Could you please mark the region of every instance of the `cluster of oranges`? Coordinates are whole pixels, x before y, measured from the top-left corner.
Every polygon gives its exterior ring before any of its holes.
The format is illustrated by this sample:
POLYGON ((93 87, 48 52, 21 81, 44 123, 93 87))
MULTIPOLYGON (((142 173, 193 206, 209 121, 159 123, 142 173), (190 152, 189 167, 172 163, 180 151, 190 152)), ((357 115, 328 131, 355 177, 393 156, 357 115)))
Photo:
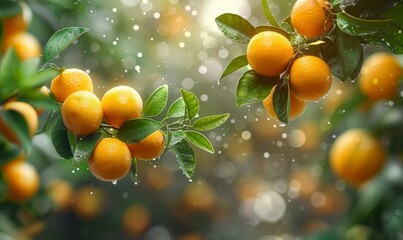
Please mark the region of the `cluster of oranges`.
MULTIPOLYGON (((22 10, 21 14, 1 19, 2 25, 3 39, 0 47, 1 53, 5 53, 6 49, 12 48, 16 51, 18 58, 22 61, 40 56, 42 49, 40 43, 35 36, 27 31, 32 18, 32 14, 31 10, 27 4, 22 1, 19 3, 22 10)), ((26 161, 26 154, 22 153, 0 168, 1 169, 4 180, 7 183, 8 189, 6 196, 8 200, 19 202, 25 201, 33 197, 39 189, 40 179, 38 172, 32 164, 26 161)), ((0 107, 5 111, 14 111, 19 113, 24 119, 31 137, 36 133, 38 126, 38 115, 42 113, 44 109, 35 108, 31 105, 13 98, 0 107)), ((1 115, 0 118, 0 133, 9 141, 19 146, 20 142, 16 133, 10 128, 1 115)), ((44 86, 36 90, 42 94, 49 96, 47 88, 44 86)))
MULTIPOLYGON (((247 51, 247 59, 249 64, 254 71, 259 74, 266 77, 273 77, 278 76, 284 73, 289 74, 290 100, 290 111, 288 120, 292 120, 300 116, 306 108, 306 101, 314 101, 319 99, 325 95, 331 87, 332 81, 332 75, 329 66, 319 57, 308 55, 298 57, 298 50, 294 49, 290 41, 280 33, 272 31, 264 31, 253 36, 248 44, 247 51)), ((296 31, 307 38, 313 38, 321 36, 331 29, 333 25, 333 21, 331 17, 329 4, 323 0, 319 1, 315 0, 297 0, 293 7, 291 14, 291 23, 296 31)), ((268 114, 274 118, 278 119, 273 106, 273 93, 276 87, 273 87, 270 94, 263 100, 263 104, 268 114)))
MULTIPOLYGON (((53 79, 50 86, 50 90, 56 101, 62 104, 61 111, 62 120, 66 128, 78 137, 84 137, 94 133, 102 128, 103 123, 106 128, 119 129, 124 122, 141 117, 143 109, 143 102, 138 92, 134 89, 128 86, 117 86, 110 89, 104 94, 101 100, 93 93, 93 82, 89 75, 85 72, 79 69, 68 69, 62 70, 60 74, 53 79)), ((92 154, 88 160, 89 169, 95 177, 104 181, 114 181, 122 178, 129 172, 132 162, 132 158, 144 160, 149 160, 159 157, 163 152, 165 148, 165 139, 162 130, 158 130, 137 143, 125 143, 118 139, 112 136, 104 137, 98 142, 92 154)))
MULTIPOLYGON (((249 65, 256 73, 265 77, 279 77, 283 80, 288 81, 289 87, 290 103, 288 120, 290 121, 300 116, 306 108, 307 101, 315 101, 325 96, 331 87, 332 83, 332 73, 326 62, 317 56, 305 55, 300 51, 300 43, 292 44, 288 38, 279 31, 265 31, 258 33, 251 38, 248 44, 246 57, 249 65)), ((381 142, 367 130, 355 128, 346 131, 339 136, 333 144, 330 151, 330 157, 331 167, 335 174, 353 187, 359 187, 380 172, 387 158, 387 152, 381 142)), ((402 71, 401 65, 394 55, 386 52, 379 52, 369 56, 362 65, 358 80, 358 88, 370 101, 385 100, 393 100, 397 97, 402 71)), ((333 27, 335 20, 332 13, 331 4, 324 0, 297 0, 291 11, 291 23, 296 32, 310 42, 314 42, 329 32, 333 27)), ((272 88, 270 93, 263 101, 264 108, 271 117, 278 119, 273 103, 273 97, 277 85, 272 88)))
MULTIPOLYGON (((330 161, 333 172, 339 177, 352 186, 358 188, 378 174, 382 169, 387 158, 387 152, 381 141, 367 130, 358 128, 352 128, 344 132, 338 137, 333 144, 330 151, 330 161)), ((402 75, 402 68, 394 55, 386 52, 378 52, 369 56, 362 65, 358 85, 361 92, 371 101, 386 100, 393 100, 397 97, 397 93, 399 88, 399 81, 402 75)))
MULTIPOLYGON (((2 170, 4 180, 8 185, 7 199, 16 202, 21 202, 30 199, 36 194, 39 189, 40 178, 37 170, 32 164, 26 161, 26 153, 20 153, 17 157, 1 167, 1 172, 2 170)), ((37 110, 33 108, 30 104, 23 102, 10 100, 2 106, 3 110, 18 112, 24 119, 29 131, 30 136, 32 136, 36 133, 38 126, 38 114, 43 111, 41 109, 37 110)), ((20 141, 14 131, 10 128, 1 115, 0 116, 0 133, 9 141, 15 144, 19 145, 20 141)), ((47 91, 46 87, 42 89, 47 91)))
POLYGON ((21 14, 17 14, 17 15, 2 19, 3 31, 3 41, 1 45, 1 52, 3 53, 9 48, 14 48, 18 56, 22 60, 24 60, 40 56, 42 52, 42 48, 40 43, 36 37, 32 34, 27 31, 31 22, 32 16, 32 12, 28 5, 24 2, 20 0, 19 4, 22 10, 21 14))

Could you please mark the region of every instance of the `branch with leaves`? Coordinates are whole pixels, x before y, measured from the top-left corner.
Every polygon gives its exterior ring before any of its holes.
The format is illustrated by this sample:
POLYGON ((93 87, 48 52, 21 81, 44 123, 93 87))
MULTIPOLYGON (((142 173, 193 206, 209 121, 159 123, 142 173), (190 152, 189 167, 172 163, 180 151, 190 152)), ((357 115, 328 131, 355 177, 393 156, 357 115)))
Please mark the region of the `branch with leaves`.
MULTIPOLYGON (((280 23, 274 17, 266 0, 262 0, 261 3, 263 11, 269 25, 259 26, 254 26, 246 19, 236 14, 226 13, 217 17, 216 22, 219 29, 226 37, 238 43, 248 44, 253 37, 260 32, 269 31, 278 33, 284 36, 291 42, 295 54, 289 63, 304 55, 312 55, 324 60, 331 70, 332 75, 343 81, 356 79, 360 71, 364 59, 363 54, 363 45, 380 45, 395 54, 403 54, 403 46, 402 27, 397 23, 399 16, 393 8, 401 9, 397 0, 377 1, 376 9, 372 9, 375 5, 369 0, 359 0, 351 1, 335 0, 330 2, 329 16, 334 23, 331 29, 318 37, 311 38, 305 37, 297 32, 292 24, 290 15, 280 23)), ((267 97, 274 86, 279 85, 284 87, 276 88, 275 95, 280 96, 273 99, 273 105, 278 118, 282 123, 288 123, 290 110, 289 77, 289 68, 279 76, 269 77, 260 75, 253 70, 247 70, 239 80, 236 92, 236 103, 239 107, 260 102, 267 97)), ((221 75, 220 80, 240 69, 248 66, 247 55, 241 55, 231 60, 221 75)))
MULTIPOLYGON (((196 147, 213 154, 214 150, 212 143, 201 132, 214 129, 225 123, 230 114, 223 114, 199 117, 200 106, 196 94, 181 88, 181 96, 171 104, 162 120, 154 120, 164 112, 168 104, 168 85, 161 86, 154 91, 145 102, 142 117, 126 121, 120 128, 114 128, 103 121, 98 131, 90 135, 83 137, 77 136, 65 127, 61 114, 61 106, 54 98, 38 94, 38 88, 47 84, 64 69, 59 68, 51 61, 88 29, 77 27, 69 27, 57 31, 49 40, 44 48, 42 58, 35 58, 24 61, 20 61, 14 49, 9 49, 2 59, 0 67, 0 103, 14 100, 23 101, 35 106, 51 110, 44 126, 40 132, 46 132, 50 129, 52 142, 57 152, 61 157, 72 160, 74 167, 88 160, 97 144, 103 137, 114 137, 126 143, 138 143, 154 132, 161 129, 164 133, 166 148, 173 152, 177 158, 179 166, 187 177, 191 178, 196 166, 196 157, 192 147, 196 147)), ((1 119, 17 136, 19 140, 18 144, 12 142, 3 136, 0 140, 1 164, 7 163, 23 152, 29 153, 31 146, 31 137, 26 121, 20 113, 10 110, 1 110, 1 119)), ((136 159, 133 159, 131 170, 132 175, 136 177, 136 159)))

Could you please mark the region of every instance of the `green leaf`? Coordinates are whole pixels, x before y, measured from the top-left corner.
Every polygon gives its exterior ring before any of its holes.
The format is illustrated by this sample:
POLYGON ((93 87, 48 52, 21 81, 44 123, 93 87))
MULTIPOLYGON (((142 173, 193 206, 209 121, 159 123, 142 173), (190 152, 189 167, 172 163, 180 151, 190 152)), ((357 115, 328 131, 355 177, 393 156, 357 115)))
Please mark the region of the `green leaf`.
POLYGON ((227 37, 237 42, 244 43, 248 43, 249 41, 257 32, 253 26, 245 19, 238 15, 230 13, 226 13, 217 17, 215 20, 220 31, 227 37))
POLYGON ((402 0, 344 0, 342 4, 342 7, 344 11, 356 17, 367 19, 373 19, 385 13, 398 4, 402 0))
POLYGON ((184 89, 181 89, 181 94, 184 101, 186 107, 186 111, 187 115, 191 121, 194 117, 198 116, 197 115, 199 110, 199 103, 197 98, 193 93, 188 91, 184 89))
POLYGON ((376 45, 380 46, 385 47, 395 54, 403 54, 403 33, 402 35, 403 28, 400 27, 395 24, 390 24, 392 25, 388 25, 387 29, 386 29, 378 34, 373 36, 368 36, 362 37, 364 43, 367 44, 376 45))
POLYGON ((390 19, 382 20, 368 20, 357 18, 346 13, 342 12, 342 13, 337 14, 337 24, 340 30, 352 36, 356 36, 361 38, 364 43, 368 44, 379 45, 390 49, 393 53, 398 54, 403 54, 403 37, 401 33, 403 30, 390 19))
POLYGON ((53 130, 51 134, 51 139, 56 151, 62 158, 69 159, 73 157, 73 155, 69 139, 68 132, 68 131, 64 125, 62 118, 60 112, 54 122, 53 130))
POLYGON ((144 116, 155 116, 161 113, 165 107, 167 103, 168 97, 168 85, 164 85, 156 89, 146 101, 144 106, 143 113, 144 116))
POLYGON ((241 68, 249 64, 248 63, 246 56, 247 55, 241 55, 243 56, 239 56, 233 59, 232 60, 225 69, 222 74, 220 78, 220 80, 232 73, 241 68))
POLYGON ((229 113, 225 113, 227 114, 214 115, 201 118, 197 119, 195 122, 194 121, 193 128, 199 131, 206 131, 211 130, 221 125, 226 122, 230 115, 229 113))
POLYGON ((28 79, 37 74, 40 61, 40 59, 39 57, 35 57, 21 62, 18 69, 17 76, 17 78, 21 81, 19 82, 23 82, 24 79, 28 79))
POLYGON ((77 166, 84 162, 88 160, 97 144, 101 139, 103 135, 101 131, 98 131, 94 133, 85 137, 83 137, 77 138, 75 149, 73 155, 73 162, 74 166, 77 166))
POLYGON ((182 130, 178 130, 172 131, 169 130, 167 136, 167 147, 173 146, 174 145, 178 143, 183 140, 186 136, 186 135, 182 130))
POLYGON ((251 104, 257 102, 262 101, 266 97, 267 97, 270 92, 272 87, 278 83, 278 77, 264 77, 251 70, 248 71, 246 71, 239 81, 237 88, 236 95, 236 102, 237 106, 243 106, 251 104))
POLYGON ((55 57, 62 51, 71 44, 80 36, 84 33, 89 31, 89 29, 88 28, 76 27, 68 27, 59 30, 52 35, 45 46, 43 52, 42 64, 44 65, 50 61, 55 57))
POLYGON ((137 118, 139 119, 134 119, 127 121, 120 127, 118 132, 117 133, 117 138, 127 143, 136 143, 142 140, 151 134, 163 127, 164 125, 163 123, 156 121, 152 119, 144 118, 137 118))
POLYGON ((281 29, 282 29, 287 32, 290 33, 290 32, 294 32, 294 30, 292 26, 291 20, 291 16, 289 16, 285 18, 281 23, 281 29))
POLYGON ((390 175, 395 170, 396 166, 390 165, 386 165, 385 168, 378 176, 361 187, 359 193, 358 198, 355 202, 354 208, 349 212, 348 216, 342 226, 348 228, 353 226, 364 221, 368 218, 375 209, 379 207, 387 193, 393 191, 390 175))
POLYGON ((336 28, 336 41, 338 53, 338 61, 339 71, 335 71, 337 68, 332 67, 332 73, 336 75, 340 79, 343 81, 349 78, 355 79, 354 73, 358 74, 359 70, 361 67, 363 59, 363 53, 361 45, 359 38, 348 35, 336 28))
POLYGON ((16 15, 21 14, 22 10, 21 6, 18 3, 18 1, 3 0, 1 1, 0 2, 0 18, 2 18, 11 17, 16 15))
POLYGON ((177 158, 177 160, 181 169, 185 175, 189 178, 191 178, 193 174, 195 169, 196 163, 195 155, 193 150, 189 144, 186 140, 182 140, 169 148, 175 155, 177 158))
POLYGON ((382 14, 382 18, 390 19, 394 22, 401 28, 403 27, 403 17, 402 19, 401 14, 403 11, 403 4, 398 4, 383 15, 382 14))
POLYGON ((268 3, 267 0, 262 0, 261 3, 263 8, 264 14, 269 23, 273 26, 280 28, 280 26, 277 21, 273 15, 271 11, 268 3))
POLYGON ((339 4, 343 2, 345 0, 331 0, 330 2, 332 6, 338 5, 339 4))
POLYGON ((18 89, 18 80, 17 75, 20 63, 20 61, 14 49, 13 48, 9 48, 3 56, 2 61, 0 67, 0 98, 1 102, 5 100, 6 100, 9 95, 9 94, 18 89))
POLYGON ((290 110, 290 94, 288 80, 284 79, 276 86, 276 87, 273 94, 273 100, 272 98, 273 103, 273 107, 277 116, 278 120, 286 124, 288 123, 288 118, 290 110))
POLYGON ((2 120, 10 129, 15 135, 17 138, 19 142, 26 152, 28 152, 31 148, 31 137, 29 129, 28 124, 23 116, 19 112, 12 110, 6 110, 1 113, 2 120))
POLYGON ((186 138, 187 140, 194 145, 199 148, 203 150, 213 154, 214 153, 214 149, 210 141, 202 134, 196 131, 190 130, 186 131, 185 130, 186 138))
POLYGON ((50 97, 43 94, 36 88, 37 89, 32 89, 26 92, 25 92, 21 95, 19 95, 17 99, 18 101, 29 102, 29 104, 36 108, 42 108, 51 110, 55 110, 58 108, 58 104, 50 97))
POLYGON ((180 97, 174 102, 172 104, 168 110, 167 114, 167 118, 170 118, 181 117, 185 116, 185 103, 182 97, 180 97))
POLYGON ((42 86, 46 84, 60 73, 60 72, 56 70, 51 68, 47 68, 42 71, 39 72, 33 76, 32 76, 28 78, 22 79, 21 83, 21 87, 24 88, 33 88, 42 86))
POLYGON ((1 133, 0 136, 0 153, 1 151, 0 160, 0 166, 2 166, 8 162, 14 159, 19 155, 21 154, 22 149, 16 144, 12 143, 5 138, 1 133))
POLYGON ((138 183, 137 174, 137 160, 138 159, 134 158, 133 157, 132 162, 129 173, 130 178, 135 185, 139 184, 138 183))
POLYGON ((369 20, 357 18, 344 12, 342 12, 337 14, 337 24, 340 29, 344 32, 352 36, 365 36, 377 34, 386 29, 383 29, 394 23, 390 19, 376 20, 369 20))
POLYGON ((320 44, 311 44, 307 47, 300 50, 304 55, 311 55, 316 56, 324 60, 328 65, 331 69, 332 74, 338 78, 343 81, 347 79, 355 79, 359 73, 363 60, 362 47, 359 38, 348 35, 338 29, 335 29, 334 34, 334 39, 328 37, 322 38, 320 44))

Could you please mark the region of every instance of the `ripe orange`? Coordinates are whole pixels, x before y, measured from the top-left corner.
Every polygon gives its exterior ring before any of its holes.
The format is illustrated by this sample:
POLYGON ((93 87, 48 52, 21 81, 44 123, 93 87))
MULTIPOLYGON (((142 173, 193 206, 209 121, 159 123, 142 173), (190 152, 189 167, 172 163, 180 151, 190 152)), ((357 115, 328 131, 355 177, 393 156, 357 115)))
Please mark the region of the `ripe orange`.
POLYGON ((50 89, 53 94, 55 98, 58 102, 63 103, 66 98, 71 94, 77 91, 83 90, 84 91, 93 92, 93 83, 89 75, 85 72, 79 69, 71 68, 72 69, 67 69, 62 72, 51 81, 50 89))
MULTIPOLYGON (((29 132, 32 137, 35 133, 38 127, 38 117, 36 112, 32 106, 24 102, 14 101, 13 101, 5 103, 3 109, 6 110, 12 110, 16 111, 21 114, 24 118, 27 124, 29 131, 29 132)), ((8 140, 18 144, 20 142, 19 141, 17 137, 13 131, 8 127, 4 121, 0 117, 0 132, 4 134, 4 135, 8 140)))
POLYGON ((22 9, 22 13, 17 15, 5 18, 2 20, 3 26, 3 33, 6 37, 7 36, 14 34, 14 33, 27 30, 32 19, 32 12, 30 8, 25 2, 19 0, 19 4, 22 9))
POLYGON ((37 170, 29 163, 21 160, 14 160, 8 163, 2 168, 2 172, 4 179, 8 186, 7 198, 12 201, 17 202, 22 202, 31 199, 37 192, 39 188, 40 179, 37 170))
POLYGON ((74 191, 72 185, 67 181, 60 179, 53 179, 46 188, 46 191, 47 195, 52 201, 56 210, 64 210, 70 207, 74 197, 74 191))
POLYGON ((74 195, 74 202, 73 207, 75 214, 81 218, 86 220, 90 220, 95 218, 99 216, 102 212, 104 206, 105 200, 104 192, 100 188, 96 187, 92 187, 84 186, 77 190, 74 195))
POLYGON ((361 74, 359 80, 359 86, 362 92, 373 100, 388 99, 392 99, 396 96, 398 89, 399 84, 399 80, 402 75, 402 69, 399 63, 396 58, 392 54, 385 52, 380 52, 374 54, 367 58, 363 65, 361 70, 361 74))
POLYGON ((147 160, 154 159, 158 157, 164 152, 165 146, 165 139, 163 134, 161 130, 157 130, 157 131, 151 134, 144 139, 137 143, 131 144, 127 144, 132 155, 134 157, 141 160, 147 160))
POLYGON ((327 32, 331 29, 333 24, 333 20, 330 15, 331 14, 329 9, 330 3, 324 0, 297 0, 294 5, 291 12, 291 22, 296 31, 305 37, 312 38, 324 35, 327 32))
POLYGON ((139 204, 135 204, 130 206, 124 211, 124 212, 122 220, 122 224, 125 231, 130 234, 137 235, 143 233, 149 226, 151 222, 151 216, 149 210, 144 206, 139 204))
POLYGON ((118 139, 114 138, 104 138, 99 141, 88 161, 89 168, 92 174, 97 178, 103 181, 114 181, 118 180, 122 178, 129 172, 132 162, 132 158, 129 150, 126 144, 118 139))
POLYGON ((14 48, 20 60, 26 60, 34 57, 38 57, 40 56, 42 52, 41 45, 37 38, 33 35, 27 32, 18 32, 11 35, 5 36, 2 48, 2 52, 4 53, 8 48, 14 48))
POLYGON ((249 64, 255 72, 261 75, 270 77, 277 76, 286 70, 289 62, 292 58, 293 54, 293 48, 290 42, 287 38, 280 34, 276 32, 269 31, 265 31, 257 34, 252 37, 248 44, 247 51, 247 59, 249 64))
POLYGON ((134 89, 130 87, 126 86, 118 86, 112 88, 106 92, 101 100, 102 105, 104 113, 104 117, 107 123, 116 128, 118 128, 126 121, 131 119, 138 118, 141 116, 143 109, 143 102, 138 92, 134 89))
POLYGON ((360 129, 351 129, 339 135, 331 147, 330 152, 330 161, 331 167, 335 173, 337 175, 348 183, 355 187, 358 187, 376 175, 381 170, 386 159, 387 158, 385 150, 382 144, 366 130, 360 129))
MULTIPOLYGON (((298 99, 291 93, 290 98, 290 110, 288 118, 289 122, 297 118, 303 113, 306 108, 306 101, 298 99)), ((275 87, 273 87, 270 93, 263 101, 263 105, 266 110, 267 113, 273 118, 277 120, 278 120, 278 118, 275 112, 273 104, 273 100, 272 100, 275 89, 275 87)))
POLYGON ((101 103, 97 96, 91 92, 85 91, 77 91, 68 96, 65 100, 62 106, 61 112, 63 121, 66 128, 74 133, 79 136, 85 136, 95 132, 99 127, 102 120, 103 114, 101 103))
POLYGON ((317 57, 313 56, 306 55, 299 58, 294 61, 291 66, 290 73, 290 88, 295 97, 306 101, 313 100, 317 100, 325 95, 329 90, 331 86, 332 82, 332 77, 330 69, 326 63, 321 59, 317 57))

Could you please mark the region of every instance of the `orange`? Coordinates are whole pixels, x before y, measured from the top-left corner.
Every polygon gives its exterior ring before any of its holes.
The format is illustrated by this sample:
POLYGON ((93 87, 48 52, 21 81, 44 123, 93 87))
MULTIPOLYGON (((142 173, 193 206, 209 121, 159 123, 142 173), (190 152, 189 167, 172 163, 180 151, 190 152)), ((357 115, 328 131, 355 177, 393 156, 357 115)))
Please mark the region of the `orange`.
POLYGON ((8 36, 5 36, 2 48, 2 52, 4 53, 8 48, 14 48, 20 60, 26 60, 34 57, 38 57, 40 56, 42 52, 41 45, 37 38, 33 35, 27 32, 18 32, 8 36))
POLYGON ((2 167, 2 172, 4 180, 8 184, 7 199, 16 202, 22 202, 31 199, 38 191, 40 183, 40 179, 37 170, 29 163, 25 161, 17 160, 13 160, 2 167))
POLYGON ((112 88, 106 92, 101 100, 102 105, 104 113, 104 117, 107 123, 113 127, 118 128, 126 121, 131 119, 138 118, 141 116, 143 109, 143 102, 138 92, 134 89, 130 87, 126 86, 118 86, 112 88))
POLYGON ((74 203, 73 207, 75 214, 81 218, 86 220, 90 220, 98 217, 102 212, 104 205, 105 199, 104 193, 101 188, 95 187, 83 186, 75 192, 74 197, 73 203, 74 203))
POLYGON ((402 75, 402 69, 400 65, 395 56, 389 53, 383 52, 379 52, 374 54, 367 58, 363 64, 359 80, 359 86, 362 92, 366 95, 373 100, 392 99, 396 97, 398 89, 399 81, 402 75))
MULTIPOLYGON (((21 114, 25 120, 27 124, 29 131, 29 132, 32 137, 35 133, 38 127, 38 117, 36 112, 32 106, 24 102, 14 101, 13 101, 5 103, 3 109, 6 110, 13 110, 21 114)), ((13 131, 7 126, 3 119, 0 118, 0 132, 4 134, 4 135, 8 140, 13 142, 15 143, 19 143, 19 141, 17 137, 13 131)))
POLYGON ((363 129, 354 128, 346 131, 339 136, 332 145, 330 151, 330 161, 331 167, 335 174, 344 180, 349 184, 355 187, 358 187, 379 173, 382 168, 387 157, 385 150, 381 142, 371 135, 370 133, 363 129))
POLYGON ((294 5, 291 11, 291 21, 292 25, 298 33, 306 37, 311 38, 322 36, 332 28, 333 21, 330 15, 331 14, 329 9, 330 3, 324 0, 297 0, 294 5))
POLYGON ((158 130, 148 136, 144 139, 137 143, 131 144, 127 144, 132 155, 132 156, 138 158, 136 159, 147 160, 154 159, 158 157, 164 152, 165 146, 165 141, 164 136, 161 130, 158 130))
POLYGON ((61 111, 63 122, 67 129, 71 131, 75 134, 79 136, 85 136, 95 132, 99 127, 102 120, 103 114, 101 103, 97 96, 91 92, 85 91, 77 91, 68 96, 65 100, 62 106, 61 111))
POLYGON ((300 99, 308 101, 311 100, 317 100, 325 95, 329 90, 331 86, 332 82, 332 77, 330 69, 326 63, 321 59, 317 57, 313 56, 306 55, 299 58, 294 61, 291 66, 290 73, 290 89, 294 96, 300 99))
POLYGON ((249 64, 255 72, 261 75, 270 77, 277 76, 286 70, 289 62, 293 56, 293 48, 290 42, 287 38, 280 34, 276 32, 269 31, 265 31, 257 34, 252 37, 248 44, 247 51, 247 59, 249 64))
MULTIPOLYGON (((298 99, 291 92, 290 95, 290 110, 288 118, 289 122, 297 118, 303 113, 306 108, 306 101, 298 99)), ((272 100, 275 89, 275 87, 273 87, 270 93, 263 101, 263 105, 266 110, 267 113, 273 118, 277 120, 278 120, 277 115, 275 112, 273 104, 273 100, 272 100)))
POLYGON ((114 181, 118 180, 122 178, 129 172, 132 162, 132 158, 129 150, 126 144, 118 139, 114 138, 104 138, 99 141, 94 150, 88 161, 90 172, 97 178, 103 181, 114 181))
POLYGON ((54 205, 55 209, 60 210, 64 210, 68 208, 73 200, 74 196, 74 191, 72 185, 67 181, 60 179, 55 179, 50 182, 46 188, 46 192, 48 197, 50 198, 54 205))
POLYGON ((124 211, 124 213, 122 218, 122 222, 123 228, 126 232, 130 234, 137 235, 143 233, 149 226, 151 222, 151 216, 149 210, 143 205, 138 204, 134 204, 130 206, 124 211))
POLYGON ((89 75, 85 72, 79 69, 71 68, 72 69, 67 69, 62 72, 51 81, 50 89, 54 96, 57 101, 63 103, 66 98, 71 94, 77 91, 83 90, 84 91, 93 92, 93 83, 89 75))
POLYGON ((3 26, 3 33, 6 37, 7 36, 14 34, 14 33, 27 30, 32 19, 32 12, 30 8, 25 2, 21 1, 20 0, 19 4, 22 9, 22 13, 17 15, 5 18, 2 20, 3 26))

